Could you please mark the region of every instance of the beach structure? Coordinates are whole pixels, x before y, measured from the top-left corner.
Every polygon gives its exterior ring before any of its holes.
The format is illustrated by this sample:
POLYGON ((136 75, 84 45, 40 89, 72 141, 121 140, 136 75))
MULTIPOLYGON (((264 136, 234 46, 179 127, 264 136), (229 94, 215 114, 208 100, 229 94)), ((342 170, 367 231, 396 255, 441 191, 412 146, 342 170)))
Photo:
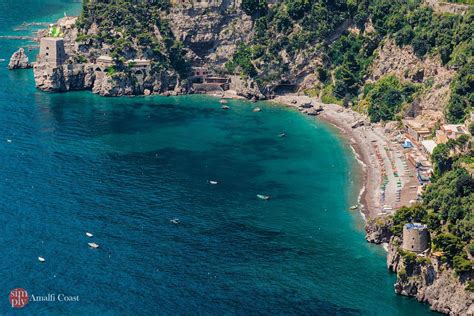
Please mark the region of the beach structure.
POLYGON ((408 139, 406 139, 403 143, 403 148, 412 148, 413 146, 412 142, 408 139))
POLYGON ((416 142, 420 142, 428 138, 431 134, 431 133, 430 129, 425 126, 424 124, 412 119, 404 119, 406 120, 402 120, 405 131, 410 138, 414 141, 416 142))
POLYGON ((40 46, 39 57, 40 57, 54 67, 61 66, 67 59, 67 55, 65 51, 63 38, 57 37, 45 37, 40 39, 40 46))
POLYGON ((435 141, 431 140, 424 140, 422 141, 421 142, 421 148, 425 153, 430 155, 432 154, 434 149, 437 145, 437 144, 435 141))
POLYGON ((417 253, 421 253, 428 249, 430 244, 430 236, 429 231, 427 226, 420 223, 406 223, 403 228, 403 238, 402 249, 410 251, 417 253))
POLYGON ((100 55, 96 60, 96 64, 95 71, 98 72, 103 72, 107 70, 107 68, 108 68, 115 65, 115 62, 114 62, 112 57, 105 55, 100 55))
POLYGON ((230 77, 221 77, 213 75, 207 68, 203 67, 193 67, 192 70, 191 75, 187 78, 195 92, 200 92, 219 91, 223 91, 228 90, 231 82, 230 77))
POLYGON ((445 143, 450 139, 456 140, 459 136, 463 135, 468 134, 468 130, 464 124, 446 124, 441 126, 439 130, 436 131, 436 141, 438 144, 445 143))

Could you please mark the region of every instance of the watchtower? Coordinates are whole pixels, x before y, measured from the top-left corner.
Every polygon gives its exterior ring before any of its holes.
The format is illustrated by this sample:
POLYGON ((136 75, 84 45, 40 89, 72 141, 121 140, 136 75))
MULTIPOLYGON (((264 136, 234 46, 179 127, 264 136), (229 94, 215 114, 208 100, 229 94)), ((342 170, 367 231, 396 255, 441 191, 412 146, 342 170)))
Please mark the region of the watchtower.
POLYGON ((63 38, 53 37, 47 37, 41 38, 40 45, 40 50, 39 55, 43 60, 47 62, 51 65, 55 67, 62 65, 66 61, 67 57, 64 46, 64 42, 63 38))
POLYGON ((404 225, 403 230, 403 241, 402 248, 405 250, 411 251, 416 253, 420 253, 424 251, 429 248, 430 240, 430 235, 427 226, 420 223, 409 223, 404 225))

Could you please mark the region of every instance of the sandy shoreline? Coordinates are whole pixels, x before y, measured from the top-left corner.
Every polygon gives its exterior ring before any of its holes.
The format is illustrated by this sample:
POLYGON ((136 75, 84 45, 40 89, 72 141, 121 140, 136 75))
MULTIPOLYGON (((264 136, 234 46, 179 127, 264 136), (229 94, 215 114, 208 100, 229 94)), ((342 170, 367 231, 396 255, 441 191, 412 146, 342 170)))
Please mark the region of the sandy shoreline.
POLYGON ((323 104, 316 99, 305 96, 288 95, 275 98, 272 102, 296 108, 302 112, 311 115, 315 115, 315 109, 321 110, 316 117, 337 127, 342 135, 352 148, 362 170, 362 183, 359 198, 362 214, 365 218, 372 219, 378 216, 382 216, 391 214, 402 205, 408 205, 410 201, 416 199, 416 190, 412 189, 418 184, 414 172, 414 166, 410 166, 405 159, 401 145, 390 139, 390 135, 385 134, 384 127, 379 124, 370 124, 368 118, 361 114, 334 104, 323 104), (313 107, 308 107, 310 102, 313 107), (305 104, 307 108, 301 107, 305 104))

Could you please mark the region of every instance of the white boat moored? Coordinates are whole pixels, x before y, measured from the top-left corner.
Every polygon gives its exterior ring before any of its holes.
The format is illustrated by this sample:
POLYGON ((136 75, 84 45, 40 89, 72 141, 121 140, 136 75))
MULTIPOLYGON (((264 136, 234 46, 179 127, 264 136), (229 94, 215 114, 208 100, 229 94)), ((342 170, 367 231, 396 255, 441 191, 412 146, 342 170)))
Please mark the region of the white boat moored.
POLYGON ((88 243, 88 244, 91 248, 95 249, 99 248, 99 245, 95 243, 88 243))
POLYGON ((86 234, 86 236, 90 238, 91 237, 93 237, 93 234, 89 232, 84 233, 86 234))
POLYGON ((46 261, 45 258, 41 257, 38 257, 38 260, 41 262, 45 262, 46 261))
POLYGON ((176 219, 171 219, 170 222, 176 225, 180 223, 179 219, 175 218, 176 219))

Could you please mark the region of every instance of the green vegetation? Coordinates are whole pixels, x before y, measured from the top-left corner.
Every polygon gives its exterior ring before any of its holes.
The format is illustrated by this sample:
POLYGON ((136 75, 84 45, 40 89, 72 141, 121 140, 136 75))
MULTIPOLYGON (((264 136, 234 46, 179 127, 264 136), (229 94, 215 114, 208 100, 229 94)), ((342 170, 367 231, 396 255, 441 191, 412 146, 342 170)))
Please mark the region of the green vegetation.
MULTIPOLYGON (((384 38, 391 38, 400 46, 411 45, 419 59, 429 54, 436 54, 440 56, 443 63, 457 70, 457 74, 451 85, 451 97, 445 111, 448 122, 456 123, 463 122, 471 109, 474 101, 473 53, 474 49, 474 40, 471 33, 474 28, 474 8, 470 9, 466 15, 441 14, 435 13, 420 0, 393 1, 389 0, 363 0, 359 1, 347 0, 330 1, 316 0, 284 0, 268 8, 263 4, 263 0, 245 0, 242 4, 243 10, 254 18, 255 26, 255 36, 246 47, 246 58, 242 59, 242 50, 237 51, 232 61, 230 69, 255 78, 263 85, 270 83, 277 83, 288 74, 289 61, 294 61, 304 51, 306 56, 319 52, 316 56, 322 60, 323 66, 318 69, 317 73, 324 87, 320 87, 324 101, 334 103, 353 104, 359 109, 367 109, 367 93, 361 96, 370 64, 374 58, 374 52, 384 38), (361 32, 350 32, 337 28, 351 18, 361 32), (374 30, 370 32, 363 32, 368 22, 372 22, 374 30), (364 106, 356 106, 360 101, 364 106)), ((404 102, 409 102, 414 91, 405 91, 398 81, 386 80, 378 94, 384 104, 368 107, 372 121, 395 119, 404 102)), ((459 0, 464 2, 473 0, 459 0)))
POLYGON ((114 58, 121 70, 126 68, 124 61, 135 58, 145 58, 153 61, 153 70, 158 71, 165 69, 174 69, 182 76, 187 76, 190 67, 184 58, 184 52, 182 44, 174 37, 169 26, 169 22, 164 16, 170 5, 168 0, 129 1, 123 0, 101 0, 91 1, 85 0, 83 4, 83 11, 77 23, 79 29, 78 42, 88 41, 93 48, 101 48, 104 44, 112 47, 110 55, 114 58), (97 25, 98 35, 88 35, 87 32, 93 24, 97 25), (158 30, 161 37, 155 36, 158 30))
POLYGON ((394 120, 397 113, 399 113, 404 103, 412 101, 412 97, 417 89, 414 84, 407 82, 401 83, 395 76, 385 76, 379 80, 374 84, 366 84, 363 94, 363 98, 367 100, 368 108, 368 114, 372 122, 376 122, 390 120, 394 120))
POLYGON ((473 152, 460 156, 452 156, 447 145, 438 145, 435 149, 432 159, 435 166, 435 173, 432 184, 428 185, 423 195, 423 203, 408 207, 403 207, 394 214, 393 219, 392 233, 401 236, 404 223, 412 221, 421 222, 427 224, 431 232, 433 250, 443 252, 444 259, 459 273, 472 270, 472 263, 466 255, 474 253, 474 178, 462 166, 465 161, 473 160, 473 152))

